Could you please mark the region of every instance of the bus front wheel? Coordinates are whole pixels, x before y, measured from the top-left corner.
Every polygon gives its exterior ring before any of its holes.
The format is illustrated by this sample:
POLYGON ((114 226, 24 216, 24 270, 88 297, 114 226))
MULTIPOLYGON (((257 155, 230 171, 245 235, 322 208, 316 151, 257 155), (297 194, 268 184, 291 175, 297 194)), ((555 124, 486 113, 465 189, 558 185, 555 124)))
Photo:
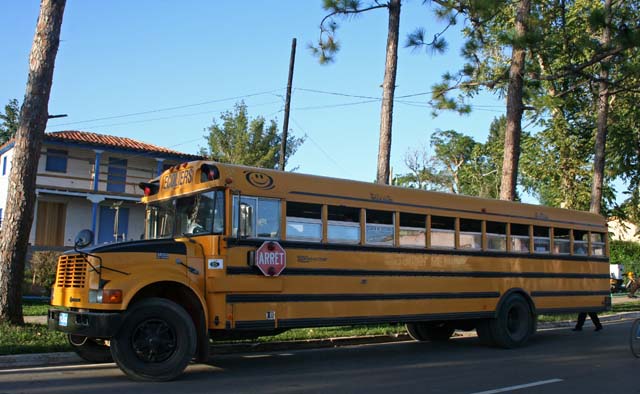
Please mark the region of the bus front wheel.
POLYGON ((496 318, 488 320, 488 330, 490 333, 490 338, 494 345, 503 348, 515 348, 524 345, 533 333, 535 329, 535 319, 528 303, 520 294, 512 294, 504 301, 499 310, 496 318))
POLYGON ((118 333, 111 341, 111 353, 116 364, 132 379, 143 381, 170 381, 181 375, 195 354, 196 348, 196 331, 194 323, 188 313, 179 305, 169 300, 160 298, 149 298, 137 303, 125 314, 123 323, 118 333))

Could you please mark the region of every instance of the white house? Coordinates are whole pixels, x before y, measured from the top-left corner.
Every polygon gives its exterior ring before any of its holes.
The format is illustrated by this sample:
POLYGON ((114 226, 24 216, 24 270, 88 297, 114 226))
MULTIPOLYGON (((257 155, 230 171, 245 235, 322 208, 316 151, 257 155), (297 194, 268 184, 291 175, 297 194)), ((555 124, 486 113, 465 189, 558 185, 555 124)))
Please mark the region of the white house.
MULTIPOLYGON (((187 154, 126 138, 79 131, 63 131, 45 134, 39 163, 36 183, 37 199, 34 221, 29 243, 37 248, 72 246, 76 233, 85 228, 94 230, 96 244, 140 238, 144 231, 144 207, 138 203, 143 193, 137 185, 156 176, 166 168, 182 162, 201 158, 200 156, 187 154)), ((11 140, 0 147, 0 222, 2 219, 6 204, 10 170, 15 141, 11 140)))

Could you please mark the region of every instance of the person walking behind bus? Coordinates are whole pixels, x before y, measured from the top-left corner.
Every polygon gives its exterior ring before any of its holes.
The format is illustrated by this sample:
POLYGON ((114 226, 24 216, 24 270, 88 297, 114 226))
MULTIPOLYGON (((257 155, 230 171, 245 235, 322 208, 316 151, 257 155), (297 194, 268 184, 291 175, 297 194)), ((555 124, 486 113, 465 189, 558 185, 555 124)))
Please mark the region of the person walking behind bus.
MULTIPOLYGON (((578 318, 576 325, 572 330, 573 331, 581 331, 584 324, 587 316, 587 312, 583 312, 579 313, 578 318)), ((597 314, 598 313, 592 312, 588 312, 588 314, 596 328, 595 327, 595 331, 599 331, 603 329, 603 327, 601 323, 597 314)))
POLYGON ((628 296, 630 298, 636 298, 635 294, 638 289, 640 286, 636 277, 634 273, 633 272, 629 272, 627 276, 628 276, 628 284, 627 282, 628 296))

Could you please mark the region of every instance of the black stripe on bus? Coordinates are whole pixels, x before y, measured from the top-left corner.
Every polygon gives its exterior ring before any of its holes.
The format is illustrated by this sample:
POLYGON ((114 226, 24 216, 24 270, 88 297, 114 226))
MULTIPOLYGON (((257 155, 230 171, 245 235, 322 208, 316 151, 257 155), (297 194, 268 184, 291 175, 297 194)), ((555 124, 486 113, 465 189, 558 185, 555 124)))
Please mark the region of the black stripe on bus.
MULTIPOLYGON (((278 242, 284 249, 306 250, 342 251, 355 252, 368 252, 391 253, 409 254, 452 255, 506 258, 540 259, 549 260, 583 261, 609 263, 608 257, 559 255, 536 253, 513 253, 493 251, 486 251, 474 250, 474 251, 455 249, 433 249, 401 247, 392 247, 359 245, 337 244, 325 244, 310 242, 289 241, 279 240, 272 240, 278 242)), ((249 239, 227 238, 227 244, 229 248, 247 246, 258 247, 268 240, 262 239, 249 239)))
POLYGON ((537 314, 547 314, 545 315, 558 314, 577 313, 586 312, 597 312, 595 313, 604 312, 610 309, 606 307, 573 307, 571 308, 537 308, 536 311, 537 314))
MULTIPOLYGON (((291 191, 290 194, 308 196, 313 197, 330 198, 361 202, 408 207, 414 208, 427 209, 449 212, 456 212, 474 214, 522 219, 532 221, 540 220, 533 217, 509 214, 501 213, 479 212, 480 211, 455 208, 446 208, 429 205, 407 203, 403 203, 394 201, 374 200, 365 198, 341 196, 337 195, 296 191, 291 191)), ((593 228, 599 230, 603 230, 603 226, 579 222, 559 220, 549 219, 544 219, 544 221, 549 222, 574 225, 593 228)))
MULTIPOLYGON (((460 271, 400 271, 378 270, 360 270, 338 269, 306 268, 285 268, 281 276, 345 276, 350 277, 355 276, 359 277, 366 276, 407 277, 457 277, 480 278, 540 278, 589 279, 607 279, 610 275, 604 274, 572 273, 518 272, 470 271, 466 272, 460 271)), ((251 267, 243 267, 227 266, 227 275, 263 275, 260 271, 251 267)))
POLYGON ((571 296, 609 296, 611 293, 607 290, 605 291, 537 291, 531 292, 531 297, 550 297, 571 296))
MULTIPOLYGON (((331 326, 369 324, 394 323, 429 321, 462 320, 488 318, 494 317, 494 312, 490 311, 484 312, 472 312, 458 313, 434 314, 375 316, 342 317, 332 318, 311 318, 289 319, 278 319, 278 328, 314 327, 331 326)), ((235 321, 235 329, 275 329, 275 321, 269 320, 256 320, 254 321, 235 321)))
POLYGON ((160 253, 177 254, 186 255, 186 247, 184 243, 172 240, 173 239, 162 239, 160 240, 154 240, 130 241, 118 243, 113 243, 104 245, 100 245, 90 248, 84 249, 82 250, 91 253, 160 253))
POLYGON ((319 302, 342 301, 370 301, 393 300, 412 300, 435 299, 465 299, 488 298, 499 298, 500 292, 454 292, 450 293, 409 293, 387 294, 230 294, 226 295, 226 303, 260 303, 283 302, 319 302))

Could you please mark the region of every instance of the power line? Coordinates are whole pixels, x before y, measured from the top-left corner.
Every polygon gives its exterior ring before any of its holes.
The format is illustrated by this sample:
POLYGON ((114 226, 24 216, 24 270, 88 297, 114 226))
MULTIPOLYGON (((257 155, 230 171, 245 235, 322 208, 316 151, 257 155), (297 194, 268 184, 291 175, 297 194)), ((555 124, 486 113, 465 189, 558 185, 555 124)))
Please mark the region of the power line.
MULTIPOLYGON (((193 113, 173 115, 169 116, 153 118, 137 120, 124 122, 107 124, 99 125, 94 125, 90 127, 94 129, 99 128, 118 126, 142 123, 160 120, 164 120, 171 119, 187 117, 205 114, 211 114, 212 110, 207 111, 202 111, 193 113)), ((281 100, 262 103, 252 105, 249 107, 255 107, 273 104, 282 102, 281 100)), ((63 131, 65 130, 55 130, 50 132, 63 131)), ((56 127, 62 125, 55 125, 56 127)), ((281 110, 277 111, 280 112, 281 110)))
POLYGON ((273 89, 273 90, 238 96, 205 101, 197 103, 178 106, 168 107, 140 112, 117 115, 105 117, 91 119, 58 124, 54 126, 64 126, 76 124, 93 122, 97 121, 121 118, 141 115, 160 112, 169 111, 186 108, 221 102, 234 100, 251 97, 273 93, 282 90, 280 89, 273 89))
POLYGON ((296 111, 306 110, 325 109, 330 108, 343 107, 356 105, 369 103, 374 102, 378 102, 382 100, 380 99, 370 99, 372 100, 367 100, 355 102, 345 103, 316 106, 303 107, 295 108, 296 111))

